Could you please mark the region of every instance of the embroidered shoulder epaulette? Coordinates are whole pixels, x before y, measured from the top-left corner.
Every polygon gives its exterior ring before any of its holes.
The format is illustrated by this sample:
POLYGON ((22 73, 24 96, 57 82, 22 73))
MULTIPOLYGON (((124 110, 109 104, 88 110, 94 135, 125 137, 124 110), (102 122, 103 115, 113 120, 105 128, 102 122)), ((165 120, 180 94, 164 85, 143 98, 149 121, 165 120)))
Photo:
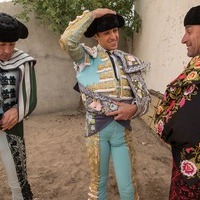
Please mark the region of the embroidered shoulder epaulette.
POLYGON ((83 43, 81 43, 81 45, 89 55, 90 55, 94 58, 98 57, 97 56, 97 47, 95 46, 91 48, 92 47, 87 46, 83 43))
POLYGON ((125 53, 123 51, 117 50, 113 52, 115 53, 114 54, 120 58, 123 63, 123 67, 125 72, 128 73, 133 73, 138 71, 142 71, 146 69, 151 64, 147 63, 146 63, 142 61, 138 58, 135 56, 131 54, 125 53))

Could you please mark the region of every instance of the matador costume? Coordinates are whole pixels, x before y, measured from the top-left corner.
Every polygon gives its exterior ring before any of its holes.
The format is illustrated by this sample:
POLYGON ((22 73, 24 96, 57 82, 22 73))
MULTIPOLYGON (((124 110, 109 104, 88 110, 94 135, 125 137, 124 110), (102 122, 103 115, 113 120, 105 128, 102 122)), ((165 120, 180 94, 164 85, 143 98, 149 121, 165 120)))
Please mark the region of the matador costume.
POLYGON ((111 154, 121 199, 130 200, 134 200, 133 177, 133 151, 130 120, 114 120, 113 116, 106 116, 106 113, 117 110, 118 106, 113 101, 118 101, 137 105, 138 109, 133 118, 145 114, 148 108, 150 99, 149 93, 141 75, 141 71, 145 69, 145 64, 140 61, 137 57, 119 50, 114 50, 112 53, 116 64, 115 69, 106 50, 99 45, 91 48, 80 42, 83 35, 94 20, 91 12, 87 11, 70 23, 61 37, 60 42, 62 49, 68 53, 74 62, 79 87, 81 94, 82 100, 86 110, 86 143, 91 171, 91 182, 88 195, 90 200, 95 199, 103 200, 107 199, 106 189, 107 185, 109 169, 109 159, 111 154))
POLYGON ((15 44, 18 39, 25 39, 28 35, 28 30, 26 26, 10 15, 4 13, 0 13, 0 124, 0 154, 7 174, 8 182, 12 195, 12 200, 32 200, 33 196, 27 175, 26 164, 26 153, 24 137, 23 119, 31 114, 36 106, 37 100, 35 71, 34 67, 36 63, 36 60, 26 53, 15 48, 15 44), (18 115, 16 119, 17 123, 8 129, 3 127, 3 120, 10 114, 13 118, 13 110, 15 110, 18 115))

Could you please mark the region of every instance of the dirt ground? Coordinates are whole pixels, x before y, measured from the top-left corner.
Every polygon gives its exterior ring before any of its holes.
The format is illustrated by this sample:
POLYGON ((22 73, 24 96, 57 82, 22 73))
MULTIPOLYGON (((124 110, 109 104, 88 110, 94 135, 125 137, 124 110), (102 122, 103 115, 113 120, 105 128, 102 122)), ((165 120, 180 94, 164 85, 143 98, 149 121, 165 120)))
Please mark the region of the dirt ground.
MULTIPOLYGON (((87 200, 87 193, 90 177, 89 168, 87 162, 87 155, 85 147, 84 128, 85 122, 83 114, 79 114, 53 113, 55 114, 36 115, 30 116, 25 122, 25 135, 27 154, 27 164, 29 179, 34 195, 35 200, 87 200)), ((141 119, 136 119, 132 121, 136 163, 136 176, 140 200, 167 200, 169 191, 171 168, 171 153, 169 149, 141 119)), ((7 184, 6 175, 0 160, 0 200, 10 200, 11 198, 9 188, 7 184)), ((115 177, 111 166, 111 170, 108 188, 109 200, 119 200, 119 196, 115 177)))

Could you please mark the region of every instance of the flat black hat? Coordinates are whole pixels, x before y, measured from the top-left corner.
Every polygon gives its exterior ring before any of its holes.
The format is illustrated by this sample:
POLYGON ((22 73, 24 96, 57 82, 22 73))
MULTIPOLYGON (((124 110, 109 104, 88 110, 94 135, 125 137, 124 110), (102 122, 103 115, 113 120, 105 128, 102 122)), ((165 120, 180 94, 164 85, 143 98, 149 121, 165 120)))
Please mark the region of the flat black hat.
POLYGON ((18 40, 19 39, 24 39, 28 37, 28 30, 26 26, 15 18, 5 13, 0 12, 0 41, 3 42, 14 42, 18 40))
POLYGON ((200 25, 200 4, 199 6, 193 7, 188 11, 184 19, 184 26, 191 25, 200 25))
POLYGON ((84 32, 85 37, 89 38, 95 35, 96 33, 101 32, 115 28, 119 28, 123 27, 125 22, 123 17, 121 15, 117 14, 107 14, 99 18, 94 19, 94 20, 88 28, 85 33, 84 32))

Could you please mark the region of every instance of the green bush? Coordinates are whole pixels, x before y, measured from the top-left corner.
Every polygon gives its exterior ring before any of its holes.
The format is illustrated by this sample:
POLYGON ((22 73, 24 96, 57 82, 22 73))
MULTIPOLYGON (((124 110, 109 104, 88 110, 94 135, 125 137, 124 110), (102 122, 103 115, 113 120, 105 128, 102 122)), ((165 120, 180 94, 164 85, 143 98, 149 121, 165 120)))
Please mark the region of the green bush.
POLYGON ((81 15, 84 10, 93 10, 97 8, 108 8, 112 9, 116 11, 125 18, 126 22, 124 29, 128 37, 131 37, 134 32, 139 32, 141 24, 141 19, 137 13, 134 9, 134 0, 13 0, 13 3, 22 5, 23 11, 17 16, 27 21, 30 19, 29 14, 32 12, 36 13, 37 18, 39 19, 41 23, 48 23, 50 30, 58 34, 62 33, 65 29, 69 22, 75 19, 77 15, 81 15))

